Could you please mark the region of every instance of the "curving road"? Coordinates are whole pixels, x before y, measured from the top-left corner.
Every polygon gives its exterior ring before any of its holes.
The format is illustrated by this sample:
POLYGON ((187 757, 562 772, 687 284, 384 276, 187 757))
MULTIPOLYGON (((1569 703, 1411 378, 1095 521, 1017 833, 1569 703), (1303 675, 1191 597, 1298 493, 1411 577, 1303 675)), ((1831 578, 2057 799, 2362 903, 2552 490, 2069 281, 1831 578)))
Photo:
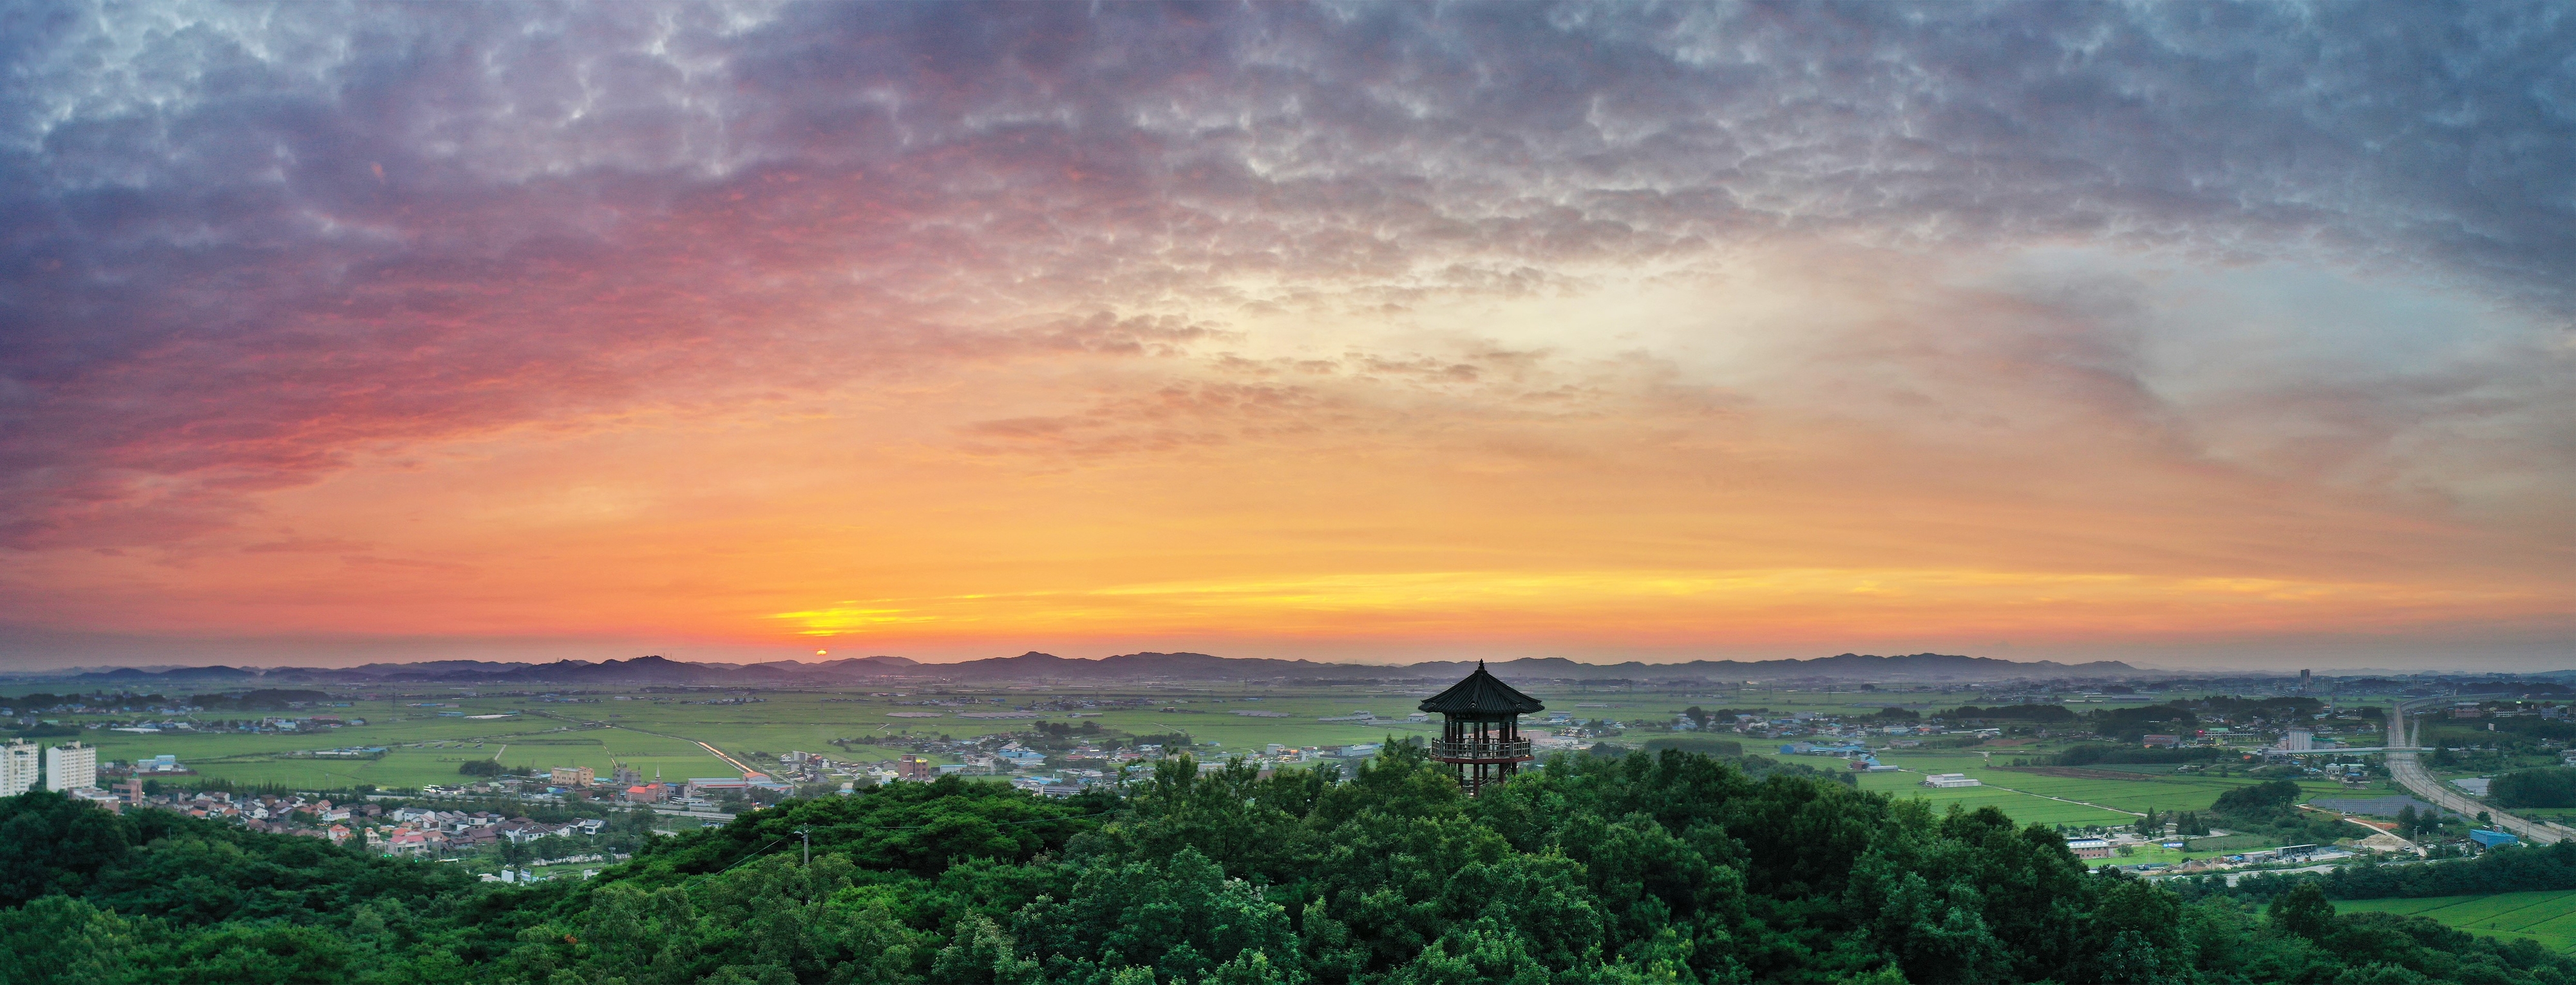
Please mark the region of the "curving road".
MULTIPOLYGON (((2513 834, 2532 844, 2552 844, 2576 834, 2567 827, 2524 819, 2479 802, 2433 776, 2418 759, 2418 752, 2392 752, 2385 753, 2392 778, 2424 801, 2473 818, 2481 811, 2489 812, 2492 828, 2513 834)), ((2386 745, 2392 748, 2414 745, 2408 739, 2404 716, 2409 703, 2401 702, 2391 708, 2388 716, 2389 734, 2386 745)))

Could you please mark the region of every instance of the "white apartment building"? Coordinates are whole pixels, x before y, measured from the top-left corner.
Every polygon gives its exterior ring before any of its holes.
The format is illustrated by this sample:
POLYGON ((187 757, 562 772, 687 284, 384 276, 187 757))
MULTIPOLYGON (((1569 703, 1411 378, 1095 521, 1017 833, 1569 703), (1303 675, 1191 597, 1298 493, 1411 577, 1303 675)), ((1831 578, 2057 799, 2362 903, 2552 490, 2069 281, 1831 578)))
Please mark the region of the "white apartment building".
POLYGON ((40 776, 38 752, 39 746, 24 740, 13 740, 0 750, 0 796, 14 796, 26 792, 34 787, 40 776))
POLYGON ((59 792, 97 787, 96 748, 77 742, 65 745, 50 747, 45 750, 46 789, 59 792))

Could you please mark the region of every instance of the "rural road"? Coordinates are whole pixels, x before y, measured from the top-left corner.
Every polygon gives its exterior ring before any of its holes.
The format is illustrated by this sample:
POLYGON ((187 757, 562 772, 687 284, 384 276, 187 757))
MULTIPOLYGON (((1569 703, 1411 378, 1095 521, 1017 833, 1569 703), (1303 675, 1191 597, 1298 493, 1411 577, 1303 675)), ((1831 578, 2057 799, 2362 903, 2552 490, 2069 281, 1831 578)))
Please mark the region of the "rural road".
MULTIPOLYGON (((2473 818, 2482 810, 2489 813, 2493 827, 2515 835, 2532 844, 2547 845, 2564 839, 2572 833, 2566 827, 2527 820, 2484 804, 2435 778, 2419 760, 2418 752, 2392 752, 2386 754, 2391 776, 2410 791, 2428 802, 2473 818)), ((2389 736, 2386 745, 2394 748, 2414 745, 2407 738, 2404 716, 2409 703, 2401 702, 2390 709, 2388 718, 2389 736)))

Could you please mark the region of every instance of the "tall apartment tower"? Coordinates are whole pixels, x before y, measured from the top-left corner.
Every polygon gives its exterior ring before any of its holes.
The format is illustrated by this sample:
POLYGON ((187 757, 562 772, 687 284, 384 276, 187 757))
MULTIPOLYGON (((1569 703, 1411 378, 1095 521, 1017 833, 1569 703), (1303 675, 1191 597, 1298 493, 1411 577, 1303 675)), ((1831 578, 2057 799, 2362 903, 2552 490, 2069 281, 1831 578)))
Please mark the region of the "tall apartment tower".
POLYGON ((45 749, 46 789, 59 792, 97 787, 96 748, 77 742, 45 749))
POLYGON ((2308 669, 2302 669, 2299 673, 2299 679, 2298 688, 2301 693, 2305 693, 2310 690, 2311 680, 2311 671, 2308 669))
POLYGON ((13 740, 0 749, 0 796, 13 796, 27 792, 35 786, 40 776, 39 746, 24 740, 13 740))

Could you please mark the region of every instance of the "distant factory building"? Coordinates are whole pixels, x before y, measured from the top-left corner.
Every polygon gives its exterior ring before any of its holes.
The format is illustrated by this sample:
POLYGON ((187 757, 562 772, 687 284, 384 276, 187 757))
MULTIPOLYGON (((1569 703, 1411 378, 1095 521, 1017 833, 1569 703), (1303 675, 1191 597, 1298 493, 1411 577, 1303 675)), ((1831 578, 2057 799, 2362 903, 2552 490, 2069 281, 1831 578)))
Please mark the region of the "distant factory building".
POLYGON ((712 777, 708 778, 690 778, 686 784, 686 795, 693 798, 704 796, 708 793, 724 791, 746 791, 752 788, 752 781, 739 777, 712 777))
POLYGON ((1982 781, 1959 773, 1929 775, 1921 782, 1921 786, 1941 788, 1961 788, 1982 786, 1982 781))

